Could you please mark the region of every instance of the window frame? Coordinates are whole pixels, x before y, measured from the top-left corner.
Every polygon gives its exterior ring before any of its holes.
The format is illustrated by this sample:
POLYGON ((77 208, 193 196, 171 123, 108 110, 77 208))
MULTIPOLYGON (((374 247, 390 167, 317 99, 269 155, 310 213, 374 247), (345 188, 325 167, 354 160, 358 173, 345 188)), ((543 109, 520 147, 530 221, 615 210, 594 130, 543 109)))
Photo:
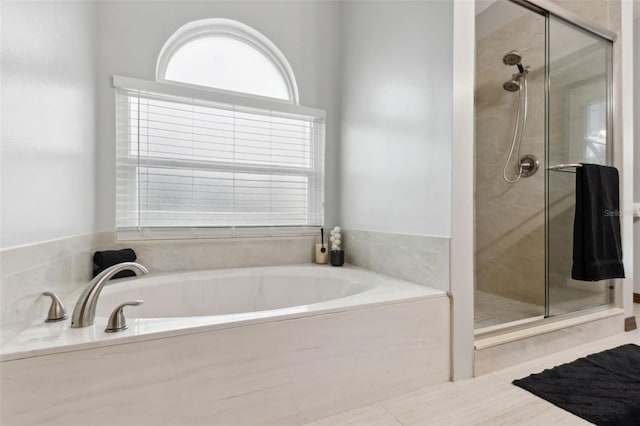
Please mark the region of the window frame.
MULTIPOLYGON (((320 208, 324 218, 324 200, 325 152, 326 146, 324 128, 326 124, 326 110, 296 105, 276 99, 235 93, 218 89, 197 86, 168 84, 115 75, 112 82, 114 88, 143 92, 160 93, 166 95, 222 103, 238 105, 245 107, 266 110, 273 110, 278 112, 312 116, 322 121, 323 125, 317 131, 322 131, 317 136, 322 154, 317 172, 321 173, 320 177, 323 181, 320 187, 320 208)), ((119 228, 116 223, 116 237, 118 241, 160 239, 220 238, 300 235, 315 234, 323 224, 317 225, 283 226, 254 226, 250 227, 232 226, 195 227, 191 226, 119 228)), ((166 160, 188 164, 192 160, 166 160)), ((136 167, 141 165, 132 159, 131 166, 136 167)), ((118 215, 118 205, 115 205, 116 218, 118 215)), ((309 176, 315 178, 312 173, 313 169, 309 176)), ((213 164, 211 170, 216 170, 213 164)))
POLYGON ((279 101, 299 105, 299 97, 296 79, 292 69, 284 54, 264 35, 249 26, 235 20, 220 18, 213 18, 189 22, 182 26, 169 38, 160 51, 156 66, 156 82, 186 87, 212 89, 227 93, 279 101), (213 36, 222 36, 235 39, 248 45, 263 54, 274 66, 280 73, 286 84, 289 95, 289 100, 268 97, 247 93, 232 91, 170 80, 165 78, 168 65, 177 51, 185 45, 195 40, 213 36))

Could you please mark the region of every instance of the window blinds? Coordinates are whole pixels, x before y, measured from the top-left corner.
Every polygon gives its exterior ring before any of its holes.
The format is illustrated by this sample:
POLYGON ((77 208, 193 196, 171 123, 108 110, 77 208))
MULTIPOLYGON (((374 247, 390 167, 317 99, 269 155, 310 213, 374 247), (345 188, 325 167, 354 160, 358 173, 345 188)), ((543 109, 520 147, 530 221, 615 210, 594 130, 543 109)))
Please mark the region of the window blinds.
POLYGON ((156 83, 136 84, 137 80, 125 79, 129 84, 116 88, 116 129, 117 133, 116 162, 116 221, 118 231, 142 231, 149 236, 177 229, 188 229, 192 237, 201 229, 216 229, 224 234, 261 233, 272 234, 281 231, 323 225, 324 175, 324 111, 267 100, 228 94, 217 96, 215 92, 203 91, 156 83))

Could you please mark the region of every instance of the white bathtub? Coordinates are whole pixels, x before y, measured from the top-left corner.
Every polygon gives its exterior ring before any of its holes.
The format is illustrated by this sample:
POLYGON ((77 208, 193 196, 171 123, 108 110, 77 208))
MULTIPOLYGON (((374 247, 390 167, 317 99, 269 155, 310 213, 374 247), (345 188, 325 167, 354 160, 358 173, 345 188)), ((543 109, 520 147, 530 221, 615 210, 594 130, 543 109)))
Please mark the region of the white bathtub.
MULTIPOLYGON (((153 274, 129 279, 115 280, 103 289, 98 304, 94 326, 80 329, 70 329, 70 321, 55 323, 38 322, 15 338, 3 345, 1 352, 1 361, 26 357, 149 339, 236 326, 356 309, 360 307, 445 296, 443 291, 349 266, 338 268, 314 265, 305 265, 214 270, 163 274, 153 274), (120 304, 130 300, 144 300, 144 305, 124 308, 129 329, 116 333, 105 333, 104 329, 111 311, 120 304)), ((64 301, 70 315, 78 296, 77 292, 64 301)))
MULTIPOLYGON (((11 423, 36 423, 52 416, 62 422, 90 421, 96 425, 105 420, 103 404, 92 396, 91 388, 100 395, 107 393, 110 403, 120 408, 109 420, 137 424, 167 424, 211 424, 211 419, 225 423, 253 424, 252 419, 262 419, 257 423, 303 421, 371 402, 424 385, 449 379, 449 302, 445 292, 352 267, 335 268, 327 266, 305 265, 162 274, 115 281, 101 291, 94 326, 71 330, 69 321, 45 324, 38 322, 2 347, 2 384, 33 395, 27 404, 3 392, 1 420, 11 423), (130 329, 117 333, 104 333, 107 317, 118 304, 135 299, 145 300, 143 305, 124 308, 130 329), (154 398, 141 401, 134 390, 140 386, 154 398), (47 390, 57 383, 62 387, 53 396, 41 389, 44 382, 47 390), (184 394, 198 402, 199 411, 195 415, 184 394), (311 392, 318 386, 326 387, 327 393, 311 392), (59 373, 67 368, 73 373, 68 378, 59 373), (211 416, 199 417, 203 409, 211 416), (281 405, 290 399, 295 405, 281 405), (175 406, 176 397, 183 404, 175 406)), ((65 301, 71 313, 77 294, 65 301)))
POLYGON ((213 323, 288 315, 293 313, 308 314, 390 301, 443 296, 444 292, 428 287, 351 267, 335 268, 326 266, 304 265, 205 271, 154 276, 150 275, 117 285, 111 285, 105 288, 100 298, 97 315, 108 316, 114 307, 127 300, 140 299, 146 301, 143 305, 127 310, 132 318, 163 318, 208 317, 202 321, 213 323))

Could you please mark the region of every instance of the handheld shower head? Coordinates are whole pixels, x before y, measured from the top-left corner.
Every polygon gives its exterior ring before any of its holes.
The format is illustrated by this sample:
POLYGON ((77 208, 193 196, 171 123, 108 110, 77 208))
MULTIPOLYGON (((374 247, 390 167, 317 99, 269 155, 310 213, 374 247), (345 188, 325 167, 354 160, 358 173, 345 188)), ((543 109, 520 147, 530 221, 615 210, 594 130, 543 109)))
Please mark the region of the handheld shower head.
POLYGON ((515 92, 520 90, 520 85, 519 78, 515 75, 514 75, 511 80, 507 81, 508 82, 503 83, 503 88, 508 91, 511 92, 515 92))
POLYGON ((522 55, 518 52, 519 51, 513 50, 504 55, 503 59, 503 63, 508 66, 512 66, 520 64, 522 57, 522 55))

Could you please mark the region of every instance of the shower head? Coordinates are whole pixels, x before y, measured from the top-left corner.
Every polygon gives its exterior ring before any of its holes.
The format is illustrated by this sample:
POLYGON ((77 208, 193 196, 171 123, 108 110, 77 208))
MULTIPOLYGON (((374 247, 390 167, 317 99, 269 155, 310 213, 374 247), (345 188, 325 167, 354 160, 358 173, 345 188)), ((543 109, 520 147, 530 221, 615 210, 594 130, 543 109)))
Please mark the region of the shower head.
POLYGON ((520 90, 520 85, 519 81, 517 77, 515 77, 510 80, 504 83, 503 84, 503 88, 508 91, 511 92, 515 92, 519 90, 520 90))
POLYGON ((505 54, 503 58, 503 62, 505 65, 512 66, 520 64, 522 57, 522 56, 518 51, 514 50, 513 50, 505 54))

